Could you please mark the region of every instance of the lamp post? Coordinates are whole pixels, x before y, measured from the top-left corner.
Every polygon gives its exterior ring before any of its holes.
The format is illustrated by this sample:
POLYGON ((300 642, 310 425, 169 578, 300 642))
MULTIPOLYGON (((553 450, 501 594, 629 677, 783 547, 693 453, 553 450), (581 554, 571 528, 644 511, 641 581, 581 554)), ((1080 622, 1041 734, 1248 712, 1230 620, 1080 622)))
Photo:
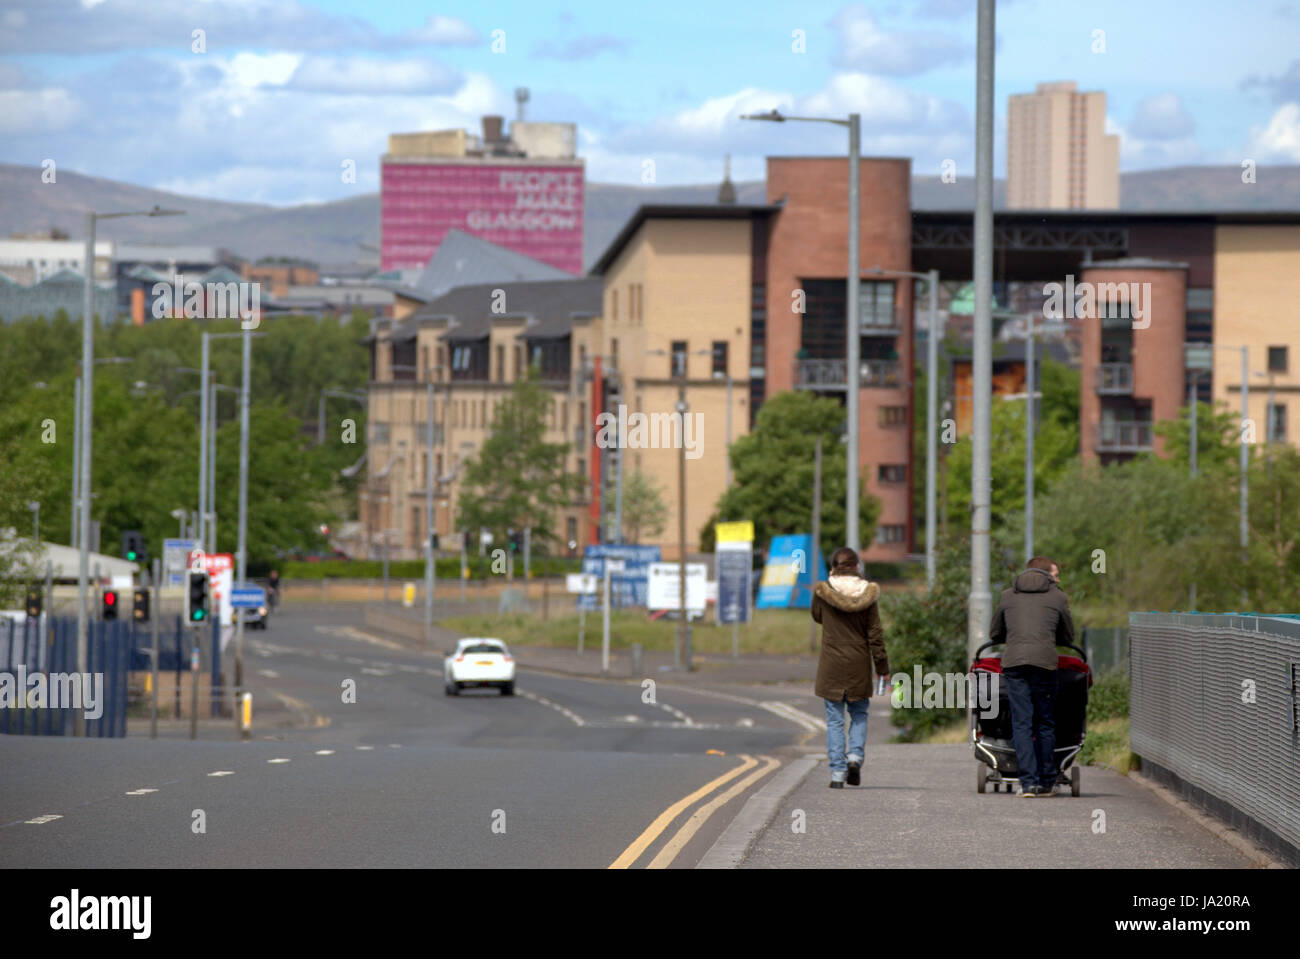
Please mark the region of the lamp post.
POLYGON ((990 578, 991 494, 991 419, 993 230, 992 206, 995 12, 995 0, 979 0, 977 11, 975 206, 973 221, 973 279, 975 296, 973 326, 972 373, 973 390, 970 590, 968 600, 968 652, 971 656, 987 638, 992 612, 990 578))
POLYGON ((785 115, 774 109, 767 113, 742 115, 741 119, 774 122, 796 121, 829 123, 849 128, 848 265, 847 273, 846 348, 846 397, 848 437, 846 464, 846 538, 848 546, 859 554, 859 408, 860 380, 859 277, 860 271, 859 254, 860 200, 859 195, 860 159, 860 115, 854 112, 845 118, 805 117, 785 115))
MULTIPOLYGON (((432 643, 434 608, 434 593, 436 585, 435 559, 432 541, 434 530, 433 500, 435 432, 434 428, 435 398, 433 368, 425 371, 427 405, 426 428, 425 500, 425 526, 423 550, 425 557, 425 641, 426 647, 432 643)), ((325 395, 342 395, 356 398, 359 394, 330 389, 323 390, 321 399, 322 425, 320 437, 323 444, 323 415, 325 395)), ((414 365, 392 364, 389 369, 408 371, 418 374, 420 369, 414 365)), ((385 537, 385 565, 387 562, 388 550, 387 537, 385 537)))
POLYGON ((935 545, 937 502, 937 453, 938 393, 937 381, 938 355, 938 323, 937 296, 939 273, 933 269, 925 273, 906 271, 883 270, 877 265, 870 273, 877 276, 908 277, 926 282, 928 291, 929 326, 927 344, 926 504, 926 541, 925 556, 927 589, 933 588, 936 574, 935 545))
MULTIPOLYGON (((93 414, 94 321, 93 308, 95 257, 95 237, 97 220, 134 216, 157 216, 178 215, 184 211, 163 210, 155 205, 151 211, 135 211, 100 214, 93 211, 86 211, 86 246, 83 266, 85 275, 82 326, 82 406, 79 467, 79 481, 80 499, 78 544, 79 548, 78 597, 77 670, 84 675, 87 670, 89 615, 89 552, 93 414)), ((79 736, 85 733, 84 710, 74 711, 74 734, 79 736)))
POLYGON ((33 539, 38 546, 40 541, 39 530, 39 519, 40 505, 39 501, 29 501, 27 505, 29 509, 33 512, 34 532, 33 539))

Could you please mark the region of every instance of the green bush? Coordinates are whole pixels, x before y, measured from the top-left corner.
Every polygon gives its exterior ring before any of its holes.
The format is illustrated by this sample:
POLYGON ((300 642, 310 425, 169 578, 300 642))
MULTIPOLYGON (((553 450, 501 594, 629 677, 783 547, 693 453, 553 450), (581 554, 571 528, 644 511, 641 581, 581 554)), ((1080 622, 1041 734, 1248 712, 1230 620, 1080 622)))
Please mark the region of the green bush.
POLYGON ((1125 670, 1108 670, 1095 674, 1093 686, 1089 691, 1089 700, 1087 710, 1087 719, 1090 724, 1113 718, 1121 718, 1129 716, 1130 702, 1130 676, 1125 670))

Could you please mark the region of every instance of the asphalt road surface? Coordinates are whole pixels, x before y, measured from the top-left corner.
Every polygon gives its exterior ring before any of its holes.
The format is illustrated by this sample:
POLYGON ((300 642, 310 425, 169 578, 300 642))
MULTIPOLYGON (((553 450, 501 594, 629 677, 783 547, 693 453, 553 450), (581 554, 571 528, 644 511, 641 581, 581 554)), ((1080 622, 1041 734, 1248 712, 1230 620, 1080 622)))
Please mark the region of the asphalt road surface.
POLYGON ((0 737, 0 864, 9 867, 693 867, 750 795, 787 762, 824 744, 813 720, 821 710, 808 690, 678 688, 667 673, 656 678, 655 703, 645 702, 642 683, 580 679, 520 670, 514 698, 489 690, 468 690, 456 698, 443 695, 441 655, 412 652, 365 629, 358 607, 294 607, 277 614, 267 631, 246 633, 246 675, 256 703, 281 702, 302 720, 296 728, 260 729, 251 742, 237 742, 232 726, 205 726, 197 743, 182 739, 81 740, 50 737, 0 737), (344 684, 355 681, 355 703, 344 703, 344 684))

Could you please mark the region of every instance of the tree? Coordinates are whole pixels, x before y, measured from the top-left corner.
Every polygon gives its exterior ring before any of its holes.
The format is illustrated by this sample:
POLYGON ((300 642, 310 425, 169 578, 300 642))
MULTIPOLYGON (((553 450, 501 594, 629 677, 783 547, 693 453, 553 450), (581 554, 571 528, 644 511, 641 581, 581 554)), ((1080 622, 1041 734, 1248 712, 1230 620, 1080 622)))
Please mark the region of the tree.
MULTIPOLYGON (((991 514, 994 527, 1003 527, 1013 515, 1023 514, 1025 502, 1025 401, 995 399, 991 413, 991 475, 992 481, 991 514)), ((1035 436, 1034 478, 1036 499, 1048 492, 1071 464, 1077 460, 1078 440, 1077 421, 1062 421, 1054 415, 1047 416, 1045 404, 1035 436)), ((947 519, 954 528, 968 527, 971 507, 972 439, 968 436, 963 438, 950 450, 947 466, 947 519)))
POLYGON ((530 368, 526 376, 516 381, 510 394, 500 402, 493 414, 490 435, 467 466, 458 509, 459 527, 470 532, 484 527, 502 542, 507 530, 531 527, 534 540, 548 541, 555 538, 552 530, 557 510, 571 504, 582 488, 583 478, 565 472, 568 444, 546 442, 545 437, 554 399, 552 393, 541 385, 537 368, 530 368))
POLYGON ((623 499, 623 531, 627 542, 637 544, 643 534, 649 537, 659 536, 666 527, 668 510, 662 498, 662 488, 648 476, 640 471, 636 471, 626 478, 623 499))
MULTIPOLYGON (((846 445, 840 441, 845 416, 843 407, 836 400, 818 397, 807 391, 791 391, 769 398, 760 409, 753 432, 734 441, 729 451, 734 483, 719 499, 714 514, 700 533, 703 551, 713 549, 714 527, 719 520, 753 520, 758 543, 767 543, 775 535, 809 532, 811 528, 815 443, 818 436, 822 438, 822 491, 821 548, 824 554, 844 544, 846 532, 845 507, 846 445)), ((859 504, 860 542, 870 543, 880 511, 880 501, 860 488, 859 504)))

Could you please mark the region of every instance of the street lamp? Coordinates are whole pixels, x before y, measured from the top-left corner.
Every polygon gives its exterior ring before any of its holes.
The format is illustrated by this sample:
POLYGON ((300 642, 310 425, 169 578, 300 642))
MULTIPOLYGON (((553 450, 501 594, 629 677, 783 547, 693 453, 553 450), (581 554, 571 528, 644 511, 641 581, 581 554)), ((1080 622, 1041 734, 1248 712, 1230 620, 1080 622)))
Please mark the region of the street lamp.
POLYGON ((870 273, 879 276, 907 277, 926 281, 929 298, 929 327, 927 339, 927 435, 926 458, 926 541, 925 556, 927 589, 932 589, 935 581, 935 544, 937 501, 936 492, 938 391, 937 387, 938 323, 937 296, 939 273, 933 269, 925 273, 885 270, 877 266, 870 273))
POLYGON ((860 115, 854 112, 845 118, 787 116, 774 109, 766 113, 742 115, 741 119, 774 122, 796 121, 829 123, 849 128, 848 268, 847 272, 846 361, 846 402, 848 418, 848 449, 846 459, 846 537, 848 546, 859 554, 859 409, 860 376, 859 355, 859 237, 860 115))
MULTIPOLYGON (((93 312, 96 225, 98 220, 135 216, 162 216, 179 215, 185 211, 167 210, 154 206, 152 210, 99 214, 93 211, 86 211, 87 234, 84 264, 85 279, 82 332, 82 372, 84 380, 81 398, 82 407, 79 468, 80 506, 78 543, 79 547, 78 596, 77 670, 84 675, 87 670, 89 615, 89 555, 90 505, 93 416, 94 325, 93 312)), ((74 735, 85 735, 84 710, 74 711, 74 735)))
MULTIPOLYGON (((72 510, 70 522, 70 545, 74 548, 79 547, 79 515, 81 494, 80 475, 80 467, 82 443, 82 429, 83 389, 82 378, 80 374, 75 380, 74 389, 74 435, 72 491, 72 510)), ((133 362, 129 357, 102 357, 94 359, 93 364, 123 364, 133 362)))
POLYGON ((27 505, 29 509, 33 512, 34 520, 34 535, 33 537, 35 544, 39 545, 40 540, 39 533, 39 517, 40 505, 39 501, 29 501, 27 505))
MULTIPOLYGON (((428 368, 425 372, 427 409, 426 424, 425 504, 425 524, 423 549, 426 564, 425 577, 425 646, 432 644, 434 611, 434 593, 436 586, 436 561, 432 541, 434 532, 433 487, 435 476, 434 461, 435 432, 434 428, 435 400, 433 370, 428 368)), ((360 394, 342 390, 326 389, 321 391, 319 439, 324 444, 324 399, 326 395, 360 398, 364 405, 368 400, 360 394)), ((418 374, 421 370, 415 365, 393 364, 389 368, 394 371, 402 370, 418 374)), ((388 555, 388 541, 385 535, 385 563, 388 555)))

